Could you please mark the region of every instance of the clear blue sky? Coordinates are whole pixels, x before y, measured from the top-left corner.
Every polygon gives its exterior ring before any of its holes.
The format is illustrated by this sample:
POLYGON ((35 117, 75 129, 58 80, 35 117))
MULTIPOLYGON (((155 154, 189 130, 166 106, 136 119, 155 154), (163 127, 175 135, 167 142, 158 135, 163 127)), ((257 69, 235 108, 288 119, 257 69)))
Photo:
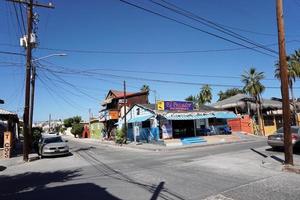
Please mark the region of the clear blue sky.
MULTIPOLYGON (((146 52, 169 51, 204 50, 238 48, 238 46, 195 30, 127 5, 117 0, 103 1, 61 1, 55 0, 51 2, 56 6, 54 10, 39 8, 34 9, 39 13, 38 35, 39 39, 39 47, 63 49, 98 50, 109 51, 142 51, 146 52)), ((43 64, 53 69, 47 61, 54 64, 77 70, 84 70, 98 68, 150 71, 157 72, 152 74, 128 73, 113 71, 97 71, 102 73, 156 79, 214 84, 243 85, 239 78, 234 79, 205 77, 189 77, 161 74, 165 72, 208 75, 229 76, 239 76, 246 70, 253 66, 259 71, 264 71, 267 78, 273 78, 274 64, 277 58, 271 57, 249 50, 240 50, 223 52, 207 52, 184 54, 95 54, 68 52, 66 57, 54 57, 44 60, 43 64)), ((89 107, 96 116, 100 108, 100 103, 109 89, 115 89, 122 90, 122 82, 125 78, 119 78, 103 75, 97 75, 98 80, 91 77, 86 78, 78 75, 63 77, 68 82, 75 85, 77 89, 67 85, 60 80, 53 81, 54 77, 47 71, 38 69, 38 79, 36 85, 35 120, 46 120, 50 112, 54 118, 64 118, 75 115, 82 115, 86 120, 89 107), (88 93, 93 99, 81 94, 88 93)), ((267 34, 266 35, 235 31, 248 38, 262 44, 271 44, 277 42, 276 29, 275 0, 213 0, 191 1, 169 0, 179 6, 205 18, 221 24, 267 34)), ((25 57, 0 54, 1 86, 1 98, 7 102, 0 107, 22 114, 24 102, 24 77, 25 69, 24 65, 10 65, 6 63, 25 63, 25 57)), ((22 48, 17 47, 20 35, 20 30, 18 26, 13 4, 5 1, 0 1, 0 51, 25 52, 22 48)), ((202 86, 170 84, 127 79, 128 91, 137 91, 144 84, 148 84, 152 90, 156 90, 158 99, 169 100, 182 100, 189 95, 198 93, 202 86)), ((285 22, 287 41, 287 52, 291 53, 300 46, 300 31, 298 26, 300 4, 300 0, 289 0, 284 2, 285 22)), ((149 1, 131 1, 135 3, 193 25, 205 30, 220 34, 207 27, 154 5, 149 1)), ((63 53, 64 51, 54 51, 42 49, 36 49, 33 54, 36 58, 55 53, 63 53)), ((267 89, 263 94, 263 98, 280 97, 280 89, 267 89)), ((213 102, 218 99, 217 93, 227 88, 219 87, 213 87, 213 102)), ((264 80, 265 86, 279 86, 279 82, 275 80, 264 80)), ((296 98, 300 96, 300 89, 295 89, 296 98)), ((149 99, 154 102, 154 96, 152 92, 149 99)), ((276 52, 278 46, 271 46, 276 52)), ((299 81, 294 86, 299 87, 299 81)))

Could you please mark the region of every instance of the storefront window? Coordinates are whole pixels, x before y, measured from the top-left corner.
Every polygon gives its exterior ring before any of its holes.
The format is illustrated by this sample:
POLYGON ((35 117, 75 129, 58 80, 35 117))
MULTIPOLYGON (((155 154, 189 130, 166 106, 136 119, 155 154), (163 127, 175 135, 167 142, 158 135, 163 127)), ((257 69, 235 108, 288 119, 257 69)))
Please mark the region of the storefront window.
POLYGON ((143 121, 142 124, 142 128, 150 128, 150 120, 145 120, 147 121, 143 121))

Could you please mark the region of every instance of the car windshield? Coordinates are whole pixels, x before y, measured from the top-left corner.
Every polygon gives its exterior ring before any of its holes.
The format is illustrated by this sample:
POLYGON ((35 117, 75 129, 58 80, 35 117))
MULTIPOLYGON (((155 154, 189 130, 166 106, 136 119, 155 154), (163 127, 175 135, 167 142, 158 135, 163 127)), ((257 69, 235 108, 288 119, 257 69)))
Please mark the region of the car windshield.
MULTIPOLYGON (((298 127, 291 127, 291 133, 298 133, 299 129, 298 127)), ((281 129, 280 127, 277 131, 277 133, 283 133, 283 126, 281 129)))
POLYGON ((60 137, 52 137, 48 138, 45 138, 44 143, 48 143, 46 144, 51 143, 56 143, 63 142, 62 138, 60 137))

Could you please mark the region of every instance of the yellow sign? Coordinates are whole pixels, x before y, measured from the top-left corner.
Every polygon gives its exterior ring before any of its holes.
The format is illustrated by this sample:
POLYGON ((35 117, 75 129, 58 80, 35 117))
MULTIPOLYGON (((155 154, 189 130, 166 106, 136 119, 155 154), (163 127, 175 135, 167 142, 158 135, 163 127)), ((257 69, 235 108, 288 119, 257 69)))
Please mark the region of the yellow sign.
POLYGON ((164 110, 164 101, 157 101, 157 110, 164 110))

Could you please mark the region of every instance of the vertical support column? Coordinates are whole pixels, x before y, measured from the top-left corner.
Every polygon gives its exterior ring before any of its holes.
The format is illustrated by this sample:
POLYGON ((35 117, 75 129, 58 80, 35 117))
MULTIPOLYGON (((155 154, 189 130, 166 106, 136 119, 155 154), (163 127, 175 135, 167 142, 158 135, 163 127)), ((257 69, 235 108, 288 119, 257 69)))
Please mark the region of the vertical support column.
POLYGON ((194 124, 194 135, 196 138, 196 120, 193 120, 194 124))

